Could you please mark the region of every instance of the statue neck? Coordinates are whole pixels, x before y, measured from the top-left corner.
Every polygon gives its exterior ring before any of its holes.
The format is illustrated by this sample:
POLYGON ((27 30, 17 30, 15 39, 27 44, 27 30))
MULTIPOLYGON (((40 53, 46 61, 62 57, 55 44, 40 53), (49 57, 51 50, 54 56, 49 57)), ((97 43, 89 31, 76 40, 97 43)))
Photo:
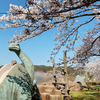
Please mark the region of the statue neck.
POLYGON ((34 79, 34 67, 32 62, 22 50, 18 51, 20 52, 16 52, 17 55, 24 65, 27 71, 32 79, 33 81, 34 79))

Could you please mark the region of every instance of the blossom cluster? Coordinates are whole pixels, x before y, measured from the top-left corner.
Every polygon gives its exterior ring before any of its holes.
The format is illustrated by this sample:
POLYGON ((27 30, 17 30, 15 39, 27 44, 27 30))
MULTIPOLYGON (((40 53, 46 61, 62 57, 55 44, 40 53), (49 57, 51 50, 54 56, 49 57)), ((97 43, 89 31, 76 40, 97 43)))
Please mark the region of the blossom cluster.
POLYGON ((0 21, 4 21, 5 22, 5 26, 4 27, 1 23, 0 28, 0 29, 4 29, 16 27, 25 27, 25 29, 19 34, 13 36, 9 42, 9 43, 14 42, 18 43, 34 37, 39 35, 46 31, 51 29, 53 28, 57 28, 59 31, 59 33, 55 33, 56 37, 55 37, 54 41, 58 41, 53 50, 50 58, 51 58, 57 54, 62 46, 66 46, 66 49, 67 51, 75 49, 74 48, 74 46, 79 37, 78 29, 84 25, 90 22, 95 19, 100 20, 99 16, 100 10, 99 0, 60 0, 26 0, 25 6, 24 7, 11 4, 10 3, 10 8, 6 16, 5 14, 0 17, 0 21), (82 23, 78 21, 78 18, 82 17, 86 17, 84 16, 91 16, 85 21, 87 22, 82 22, 82 23))
POLYGON ((93 60, 89 63, 87 65, 86 70, 85 68, 86 72, 88 72, 95 77, 94 78, 94 79, 99 80, 100 80, 100 59, 98 59, 94 60, 96 59, 93 60))
POLYGON ((77 62, 81 63, 85 63, 83 62, 88 63, 89 60, 93 57, 99 57, 100 55, 100 32, 99 34, 100 30, 100 25, 99 24, 95 24, 95 27, 87 32, 85 34, 84 38, 82 40, 83 44, 79 47, 76 49, 76 56, 75 57, 77 58, 77 62))

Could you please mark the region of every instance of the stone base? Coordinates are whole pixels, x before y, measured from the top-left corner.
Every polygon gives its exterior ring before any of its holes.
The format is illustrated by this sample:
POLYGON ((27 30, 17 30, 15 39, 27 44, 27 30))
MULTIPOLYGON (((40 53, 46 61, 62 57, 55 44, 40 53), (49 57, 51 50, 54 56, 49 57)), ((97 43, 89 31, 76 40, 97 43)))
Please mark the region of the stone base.
POLYGON ((64 95, 63 100, 72 100, 72 96, 70 95, 64 95))

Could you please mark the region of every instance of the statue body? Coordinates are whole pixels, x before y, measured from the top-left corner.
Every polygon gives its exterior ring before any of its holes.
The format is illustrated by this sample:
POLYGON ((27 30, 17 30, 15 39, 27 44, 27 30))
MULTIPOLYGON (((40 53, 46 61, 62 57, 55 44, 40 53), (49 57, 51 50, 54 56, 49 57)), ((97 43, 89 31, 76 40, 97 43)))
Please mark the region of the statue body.
POLYGON ((2 83, 0 85, 0 100, 41 100, 41 97, 38 89, 36 84, 34 82, 33 84, 34 74, 34 67, 31 61, 22 51, 19 46, 19 44, 13 43, 9 45, 9 49, 10 51, 14 51, 21 60, 23 63, 25 67, 23 67, 23 66, 19 64, 15 64, 9 71, 2 83))

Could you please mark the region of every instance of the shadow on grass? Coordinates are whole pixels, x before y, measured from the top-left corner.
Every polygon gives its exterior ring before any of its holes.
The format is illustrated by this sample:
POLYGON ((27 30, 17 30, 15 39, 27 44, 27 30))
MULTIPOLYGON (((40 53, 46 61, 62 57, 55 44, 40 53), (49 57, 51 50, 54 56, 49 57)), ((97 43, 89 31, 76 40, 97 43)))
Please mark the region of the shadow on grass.
POLYGON ((92 94, 88 93, 84 93, 89 96, 87 100, 100 100, 99 93, 99 91, 95 91, 97 92, 92 94))
POLYGON ((73 98, 73 100, 84 100, 86 97, 87 99, 86 100, 100 100, 99 93, 99 91, 97 89, 96 91, 92 90, 88 91, 89 90, 83 90, 85 91, 81 91, 80 94, 78 92, 78 96, 77 94, 76 97, 74 93, 74 97, 72 92, 71 94, 73 98), (93 94, 93 92, 94 92, 94 93, 93 94))
POLYGON ((85 98, 83 97, 79 97, 81 98, 77 97, 73 97, 73 100, 83 100, 85 98))

